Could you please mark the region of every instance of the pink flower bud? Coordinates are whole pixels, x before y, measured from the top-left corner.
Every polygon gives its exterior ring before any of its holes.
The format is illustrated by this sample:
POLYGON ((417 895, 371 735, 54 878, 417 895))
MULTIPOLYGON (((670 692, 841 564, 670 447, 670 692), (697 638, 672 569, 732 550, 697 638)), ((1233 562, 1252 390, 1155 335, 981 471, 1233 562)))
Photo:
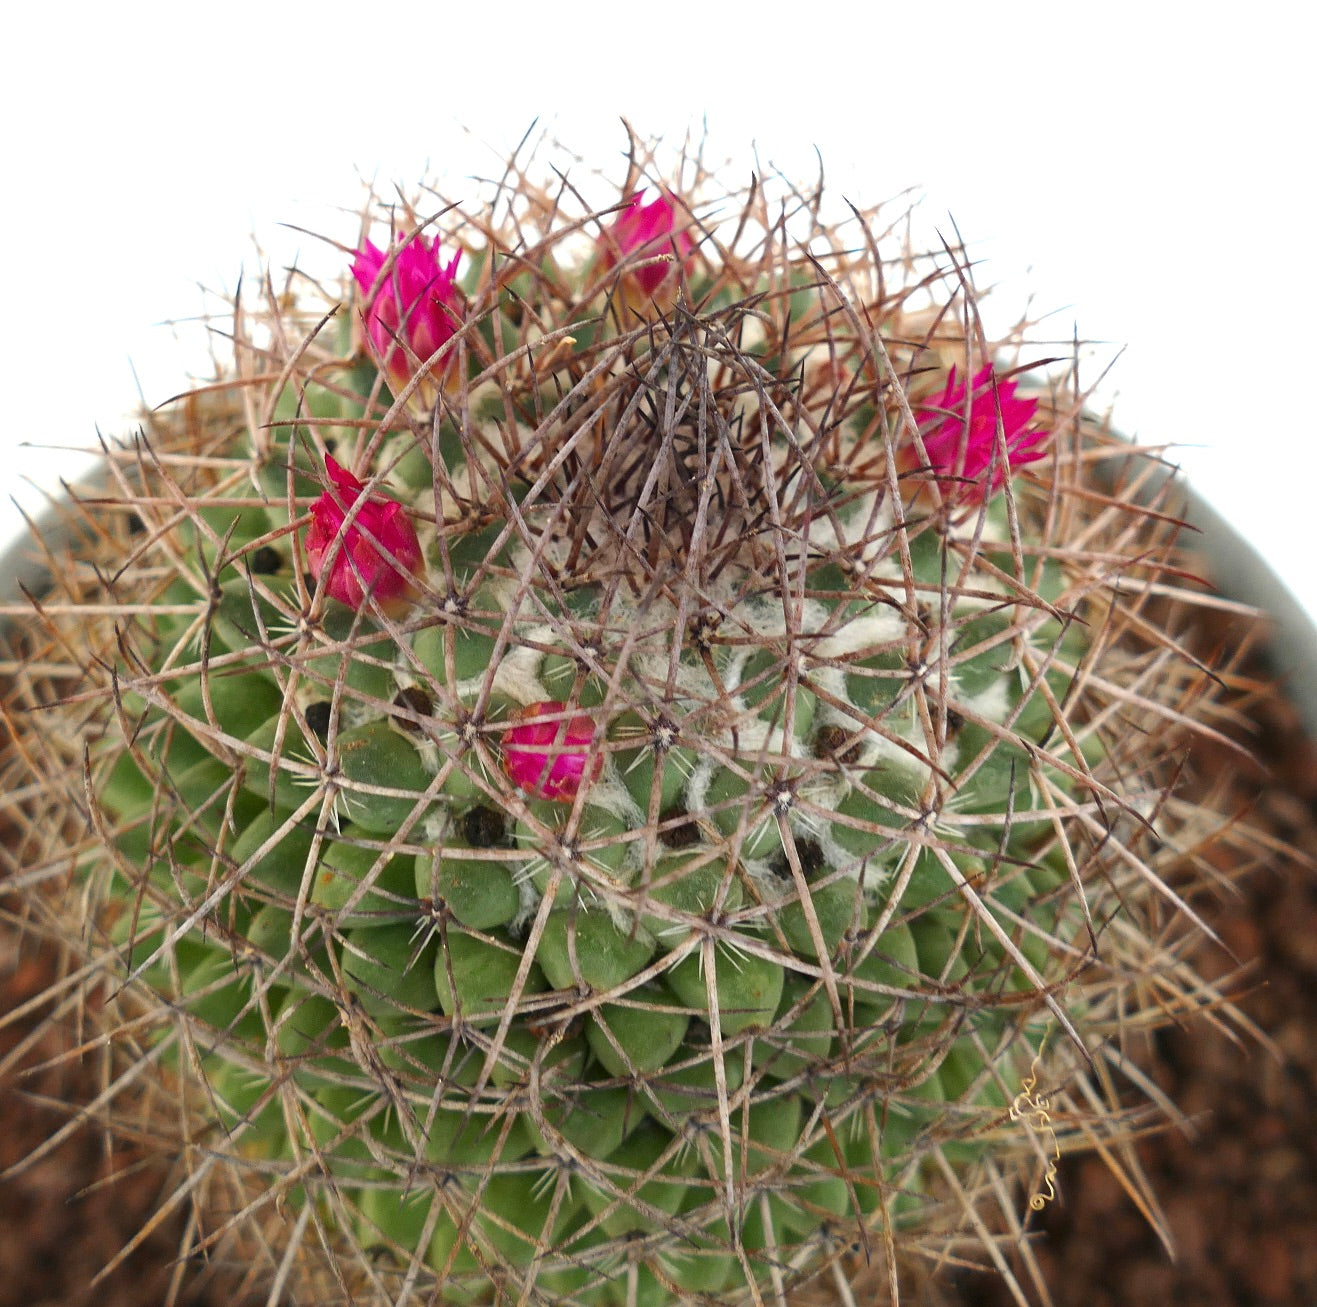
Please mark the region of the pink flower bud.
POLYGON ((540 701, 522 708, 516 713, 517 722, 504 731, 502 738, 503 768, 514 783, 535 798, 572 801, 583 783, 591 783, 600 773, 603 757, 591 749, 595 723, 585 714, 568 715, 568 705, 557 701, 540 701))
POLYGON ((329 596, 350 607, 360 608, 371 595, 385 608, 409 601, 413 590, 413 580, 423 565, 417 534, 400 503, 370 496, 361 502, 350 525, 345 526, 346 515, 363 497, 364 485, 327 454, 325 464, 331 487, 311 506, 311 519, 304 542, 311 574, 329 596))
MULTIPOLYGON (((354 256, 352 272, 365 298, 363 317, 367 337, 374 354, 395 389, 402 389, 437 350, 449 341, 462 324, 465 301, 454 279, 462 251, 457 251, 445 267, 441 264, 438 247, 418 235, 400 243, 387 255, 368 240, 354 256)), ((440 381, 452 364, 452 357, 433 372, 433 383, 422 382, 418 390, 424 403, 432 404, 440 381)))
POLYGON ((695 240, 685 225, 678 226, 679 210, 671 195, 664 193, 647 205, 642 204, 643 191, 632 195, 618 220, 598 241, 603 269, 621 266, 624 273, 621 284, 622 300, 634 311, 643 312, 648 301, 671 305, 684 269, 689 269, 695 248, 695 240))
POLYGON ((1015 381, 1002 381, 993 386, 993 366, 986 366, 974 377, 972 394, 968 399, 965 383, 958 383, 953 366, 942 396, 932 403, 917 406, 915 413, 930 468, 943 494, 954 500, 981 502, 985 494, 998 492, 1014 469, 1046 457, 1041 447, 1050 438, 1047 430, 1029 427, 1038 406, 1038 400, 1017 398, 1015 381), (1005 434, 1006 460, 1003 466, 998 439, 998 416, 1005 434), (984 474, 992 467, 990 483, 984 474))

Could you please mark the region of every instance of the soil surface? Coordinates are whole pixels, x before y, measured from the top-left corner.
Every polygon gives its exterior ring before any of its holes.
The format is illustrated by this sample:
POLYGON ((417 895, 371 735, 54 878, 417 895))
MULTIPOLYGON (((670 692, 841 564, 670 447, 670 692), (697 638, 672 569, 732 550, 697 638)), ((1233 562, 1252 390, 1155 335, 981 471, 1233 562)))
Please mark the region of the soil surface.
MULTIPOLYGON (((0 1178, 0 1304, 4 1307, 161 1307, 168 1299, 183 1227, 179 1220, 164 1222, 121 1265, 96 1284, 94 1279, 149 1220, 166 1184, 163 1171, 126 1146, 107 1147, 103 1134, 79 1128, 62 1145, 17 1173, 0 1178)), ((98 1083, 94 1056, 72 1065, 61 1060, 69 1042, 62 1031, 45 1032, 24 1057, 24 1065, 38 1069, 0 1085, 0 1176, 68 1122, 71 1105, 93 1100, 98 1083)), ((42 992, 55 974, 52 958, 17 941, 7 927, 0 939, 0 1012, 8 1012, 42 992)), ((244 1302, 199 1264, 182 1267, 179 1307, 256 1307, 254 1298, 244 1302)), ((31 1033, 31 1023, 21 1022, 0 1032, 0 1059, 31 1033)))
MULTIPOLYGON (((1220 908, 1213 923, 1229 951, 1205 944, 1199 967, 1209 976, 1225 976, 1246 965, 1238 1003, 1265 1039, 1235 1042, 1200 1021, 1159 1035, 1148 1070, 1192 1121, 1193 1134, 1168 1129, 1140 1143, 1138 1153, 1175 1245, 1174 1259, 1098 1158, 1078 1158, 1062 1164, 1058 1200, 1043 1211, 1034 1248, 1056 1307, 1280 1307, 1317 1303, 1317 874, 1297 858, 1276 857, 1244 884, 1242 897, 1220 908)), ((200 1264, 175 1265, 181 1226, 162 1224, 126 1262, 92 1287, 92 1280, 147 1220, 164 1184, 162 1172, 125 1147, 109 1150, 96 1132, 84 1130, 23 1171, 0 1181, 0 1307, 156 1307, 169 1300, 174 1277, 178 1303, 204 1307, 244 1307, 259 1300, 200 1264)), ((1293 709, 1280 703, 1258 709, 1252 746, 1261 762, 1248 772, 1233 754, 1200 758, 1200 766, 1234 771, 1241 802, 1254 804, 1253 821, 1298 849, 1317 854, 1317 750, 1305 739, 1293 709)), ((95 1058, 56 1063, 0 1085, 0 1172, 22 1158, 65 1123, 69 1104, 88 1101, 96 1091, 95 1058)), ((0 919, 0 1013, 12 1011, 47 985, 56 963, 0 919)), ((949 1307, 1003 1307, 1012 1300, 994 1276, 965 1272, 903 1293, 903 1300, 949 1307)), ((21 1060, 30 1068, 59 1053, 69 1035, 47 1031, 21 1060)), ((31 1031, 22 1019, 0 1031, 0 1060, 31 1031)))

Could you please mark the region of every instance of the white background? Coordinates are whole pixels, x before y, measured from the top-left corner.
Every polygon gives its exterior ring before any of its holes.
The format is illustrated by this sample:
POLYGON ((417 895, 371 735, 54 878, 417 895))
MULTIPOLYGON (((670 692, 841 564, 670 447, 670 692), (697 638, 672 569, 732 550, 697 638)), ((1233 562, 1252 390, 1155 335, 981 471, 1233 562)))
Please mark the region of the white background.
MULTIPOLYGON (((224 291, 260 269, 252 236, 276 268, 315 243, 279 225, 289 222, 353 242, 363 176, 383 186, 438 172, 460 196, 464 176, 489 173, 536 117, 595 164, 622 172, 623 113, 642 134, 679 135, 707 118, 713 151, 749 175, 753 147, 790 174, 813 176, 816 146, 838 191, 866 204, 918 186, 930 222, 964 235, 1000 310, 1050 310, 1055 330, 1126 347, 1106 391, 1120 428, 1153 444, 1174 443, 1194 483, 1266 555, 1310 612, 1317 612, 1315 390, 1317 279, 1312 202, 1313 20, 1299 4, 868 4, 447 4, 227 3, 45 6, 9 23, 0 92, 5 135, 3 229, 3 489, 31 507, 41 499, 25 477, 49 487, 81 466, 69 450, 124 430, 140 396, 153 405, 185 387, 187 368, 205 371, 204 353, 182 348, 164 322, 197 314, 203 286, 224 291)), ((0 541, 17 530, 17 509, 0 503, 0 541)))

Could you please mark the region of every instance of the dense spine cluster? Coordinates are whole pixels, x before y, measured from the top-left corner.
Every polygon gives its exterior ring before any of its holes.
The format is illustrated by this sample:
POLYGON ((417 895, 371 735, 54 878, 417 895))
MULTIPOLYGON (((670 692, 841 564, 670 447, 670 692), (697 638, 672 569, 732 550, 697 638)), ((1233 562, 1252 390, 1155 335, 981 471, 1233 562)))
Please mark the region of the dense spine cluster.
POLYGON ((522 182, 484 209, 446 209, 433 228, 394 211, 389 239, 363 235, 338 319, 272 294, 259 338, 241 335, 233 372, 111 460, 111 492, 85 507, 99 572, 80 687, 64 699, 85 744, 89 829, 70 846, 93 961, 145 1014, 132 1025, 138 1054, 189 1086, 189 1131, 242 1176, 249 1223, 276 1206, 306 1260, 318 1242, 337 1260, 310 1300, 647 1304, 772 1300, 845 1255, 964 1225, 944 1204, 994 1170, 1032 1172, 1040 1149, 1010 1110, 1048 1032, 1058 1075, 1100 1059, 1115 1023, 1141 1013, 1137 978, 1155 967, 1178 992, 1180 963, 1141 924, 1178 903, 1144 848, 1177 759, 1163 730, 1202 681, 1142 621, 1172 541, 1132 459, 1090 427, 1078 396, 980 339, 962 268, 883 247, 878 214, 832 231, 802 196, 716 195, 699 175, 646 196, 634 175, 602 213, 522 182))

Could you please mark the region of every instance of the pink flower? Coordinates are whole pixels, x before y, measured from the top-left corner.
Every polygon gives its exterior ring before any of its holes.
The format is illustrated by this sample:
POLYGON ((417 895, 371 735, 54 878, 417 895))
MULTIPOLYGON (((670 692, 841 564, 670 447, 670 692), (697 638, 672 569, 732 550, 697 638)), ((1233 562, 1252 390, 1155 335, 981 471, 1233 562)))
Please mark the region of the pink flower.
POLYGON ((568 716, 568 705, 557 701, 539 701, 518 710, 516 724, 505 730, 502 737, 503 767, 510 779, 535 798, 572 801, 582 784, 592 782, 602 769, 603 756, 590 750, 595 728, 592 719, 584 714, 568 716))
POLYGON ((644 300, 673 300, 683 267, 689 268, 696 242, 686 226, 678 227, 678 207, 670 195, 663 193, 649 204, 642 204, 643 191, 631 195, 626 208, 611 229, 602 234, 599 243, 603 268, 607 269, 620 265, 632 265, 650 260, 667 259, 625 272, 622 287, 623 297, 629 306, 641 312, 644 300))
MULTIPOLYGON (((457 251, 445 267, 441 264, 438 248, 418 235, 402 242, 388 255, 368 240, 355 255, 351 270, 365 298, 364 325, 371 348, 397 390, 405 386, 421 366, 461 328, 465 301, 454 279, 462 251, 457 251)), ((422 401, 432 403, 438 385, 421 383, 422 401)), ((452 357, 433 374, 436 382, 451 365, 452 357)))
POLYGON ((1046 456, 1040 447, 1049 439, 1049 431, 1029 427, 1038 406, 1038 400, 1017 398, 1015 381, 1002 381, 993 386, 994 369, 988 364, 973 378, 973 393, 968 402, 964 382, 958 384, 953 366, 942 396, 932 403, 918 406, 915 411, 928 462, 944 496, 975 502, 1001 489, 1011 471, 1046 456), (1003 466, 998 439, 998 417, 1005 435, 1007 466, 1003 466), (985 484, 985 473, 992 467, 990 484, 985 484))
POLYGON ((348 512, 362 500, 364 485, 327 454, 324 462, 331 486, 313 505, 304 543, 311 574, 331 598, 357 609, 372 595, 385 609, 410 600, 414 578, 422 566, 422 554, 415 529, 400 503, 370 496, 359 504, 351 524, 344 527, 348 512))

